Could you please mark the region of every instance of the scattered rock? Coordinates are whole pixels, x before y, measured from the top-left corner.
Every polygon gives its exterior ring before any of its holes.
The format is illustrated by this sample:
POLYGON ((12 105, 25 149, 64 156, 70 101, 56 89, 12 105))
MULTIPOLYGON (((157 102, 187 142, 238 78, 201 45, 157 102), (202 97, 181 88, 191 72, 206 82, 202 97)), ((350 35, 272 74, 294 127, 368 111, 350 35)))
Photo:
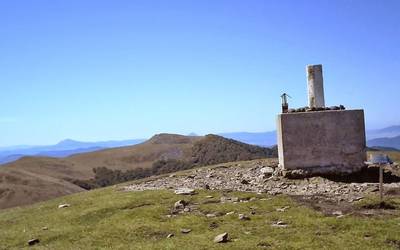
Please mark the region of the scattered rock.
POLYGON ((220 199, 221 203, 234 202, 238 202, 239 200, 239 198, 237 197, 230 197, 222 196, 220 199))
POLYGON ((260 169, 260 171, 262 174, 271 175, 274 173, 274 169, 271 167, 264 167, 260 169))
POLYGON ((232 212, 227 212, 226 215, 230 215, 234 214, 234 211, 230 211, 232 212))
POLYGON ((190 212, 191 211, 189 207, 186 207, 182 210, 185 212, 190 212))
POLYGON ((70 204, 61 204, 57 207, 60 208, 65 208, 70 207, 70 204))
POLYGON ((277 221, 277 222, 272 224, 273 227, 279 227, 283 228, 288 226, 287 223, 286 223, 282 221, 277 221))
POLYGON ((350 202, 354 202, 364 199, 364 197, 362 196, 357 196, 359 197, 354 197, 354 198, 350 200, 350 202))
POLYGON ((218 235, 214 238, 214 242, 217 243, 224 243, 228 241, 228 233, 224 232, 224 233, 218 235))
POLYGON ((189 229, 186 229, 184 228, 180 230, 182 232, 180 233, 186 234, 191 232, 193 230, 189 229))
POLYGON ((342 211, 335 211, 331 214, 337 216, 342 216, 343 215, 342 211))
POLYGON ((167 237, 167 238, 171 238, 174 237, 174 234, 170 233, 172 234, 168 234, 167 237))
POLYGON ((42 230, 48 230, 48 227, 42 227, 42 230))
MULTIPOLYGON (((162 176, 128 185, 123 189, 129 191, 137 191, 167 189, 171 188, 175 193, 182 194, 194 194, 196 189, 200 189, 207 188, 206 183, 214 190, 219 190, 223 191, 225 197, 221 197, 220 203, 237 202, 240 201, 234 197, 229 197, 229 191, 249 192, 273 195, 281 194, 299 196, 306 201, 307 197, 318 200, 324 200, 330 202, 341 202, 345 203, 357 201, 377 190, 377 183, 361 183, 357 182, 351 183, 339 182, 321 177, 313 177, 297 179, 289 179, 284 177, 285 173, 278 169, 278 164, 269 159, 265 160, 261 159, 242 163, 239 168, 237 163, 227 163, 211 169, 205 168, 200 168, 190 173, 195 178, 187 178, 187 176, 178 174, 173 178, 168 178, 168 176, 162 176), (259 178, 260 175, 271 176, 267 178, 259 178), (274 175, 279 172, 283 175, 274 175), (242 181, 249 184, 241 184, 242 181)), ((400 190, 400 183, 392 183, 390 187, 400 190)), ((337 206, 340 207, 333 210, 329 209, 323 209, 330 214, 336 210, 341 210, 340 205, 337 206)), ((256 199, 262 201, 268 199, 260 197, 256 199)))
POLYGON ((209 195, 207 195, 206 198, 213 198, 213 196, 209 195))
POLYGON ((174 207, 176 209, 184 209, 185 207, 188 203, 184 200, 177 200, 179 201, 175 202, 174 207))
POLYGON ((241 179, 241 184, 247 185, 248 183, 249 185, 249 181, 248 181, 244 179, 242 181, 241 179))
POLYGON ((172 178, 176 176, 175 174, 168 175, 170 176, 168 177, 172 178))
POLYGON ((195 194, 195 190, 194 189, 186 188, 179 188, 175 190, 175 192, 174 190, 175 194, 182 195, 191 195, 195 194))
POLYGON ((214 229, 219 227, 220 226, 216 223, 218 222, 212 222, 209 226, 209 228, 214 229))
POLYGON ((280 212, 284 212, 291 207, 287 206, 286 206, 281 208, 276 209, 276 211, 280 212))
POLYGON ((239 220, 250 220, 250 218, 244 214, 239 214, 238 216, 239 220))
POLYGON ((30 239, 28 242, 28 245, 31 246, 39 243, 41 241, 39 239, 35 238, 34 239, 30 239))
POLYGON ((238 202, 239 200, 239 198, 237 197, 231 197, 230 200, 232 202, 238 202))
POLYGON ((206 214, 207 219, 208 218, 212 218, 216 217, 216 215, 212 213, 210 214, 206 214))
POLYGON ((263 248, 270 248, 271 246, 272 245, 266 242, 259 242, 257 245, 258 247, 263 248))

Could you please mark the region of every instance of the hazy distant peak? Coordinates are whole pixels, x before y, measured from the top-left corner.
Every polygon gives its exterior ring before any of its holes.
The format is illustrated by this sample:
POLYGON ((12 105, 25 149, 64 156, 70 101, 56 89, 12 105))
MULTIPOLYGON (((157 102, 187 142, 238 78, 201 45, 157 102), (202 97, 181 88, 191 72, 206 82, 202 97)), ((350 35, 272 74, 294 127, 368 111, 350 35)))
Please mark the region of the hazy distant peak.
POLYGON ((56 144, 57 145, 61 146, 76 145, 74 144, 79 143, 81 142, 70 139, 65 139, 61 141, 56 144))

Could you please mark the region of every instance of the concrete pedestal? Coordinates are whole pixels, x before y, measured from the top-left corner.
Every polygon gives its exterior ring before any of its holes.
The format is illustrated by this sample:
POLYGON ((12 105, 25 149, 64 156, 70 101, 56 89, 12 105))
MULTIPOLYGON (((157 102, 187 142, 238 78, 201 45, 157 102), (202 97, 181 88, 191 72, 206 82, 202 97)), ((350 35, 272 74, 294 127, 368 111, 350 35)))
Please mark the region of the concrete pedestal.
POLYGON ((337 173, 350 173, 361 169, 364 165, 366 158, 365 147, 366 149, 365 133, 364 114, 363 110, 334 110, 330 111, 325 111, 279 114, 277 120, 277 126, 279 161, 280 168, 285 172, 296 171, 308 175, 322 173, 322 174, 337 173))

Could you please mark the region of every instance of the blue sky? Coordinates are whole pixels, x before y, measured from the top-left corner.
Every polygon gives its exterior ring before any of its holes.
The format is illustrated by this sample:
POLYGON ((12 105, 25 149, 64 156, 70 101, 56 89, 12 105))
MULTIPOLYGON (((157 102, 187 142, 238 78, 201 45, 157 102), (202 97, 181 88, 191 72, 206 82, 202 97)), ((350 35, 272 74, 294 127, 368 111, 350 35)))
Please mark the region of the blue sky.
POLYGON ((238 1, 230 0, 174 1, 102 1, 98 0, 40 1, 0 1, 0 146, 20 144, 49 144, 67 138, 90 141, 114 139, 143 138, 162 132, 186 134, 192 132, 200 134, 239 131, 266 131, 275 129, 275 116, 280 110, 280 94, 287 91, 292 97, 290 104, 293 108, 307 105, 305 65, 324 64, 325 101, 327 105, 344 105, 348 108, 365 108, 367 128, 377 128, 400 123, 398 97, 400 90, 400 1, 349 1, 265 1, 238 1))

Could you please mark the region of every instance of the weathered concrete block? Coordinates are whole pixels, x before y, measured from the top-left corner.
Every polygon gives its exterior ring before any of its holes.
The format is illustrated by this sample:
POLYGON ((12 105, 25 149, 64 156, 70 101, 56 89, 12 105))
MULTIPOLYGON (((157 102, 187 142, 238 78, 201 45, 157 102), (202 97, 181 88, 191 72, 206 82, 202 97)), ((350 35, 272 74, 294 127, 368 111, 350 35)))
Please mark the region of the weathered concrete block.
POLYGON ((333 110, 331 111, 308 112, 296 113, 287 113, 278 115, 277 124, 279 163, 281 168, 285 171, 301 170, 307 174, 322 173, 350 173, 361 169, 364 165, 366 155, 365 150, 366 146, 365 133, 364 114, 363 110, 333 110))

